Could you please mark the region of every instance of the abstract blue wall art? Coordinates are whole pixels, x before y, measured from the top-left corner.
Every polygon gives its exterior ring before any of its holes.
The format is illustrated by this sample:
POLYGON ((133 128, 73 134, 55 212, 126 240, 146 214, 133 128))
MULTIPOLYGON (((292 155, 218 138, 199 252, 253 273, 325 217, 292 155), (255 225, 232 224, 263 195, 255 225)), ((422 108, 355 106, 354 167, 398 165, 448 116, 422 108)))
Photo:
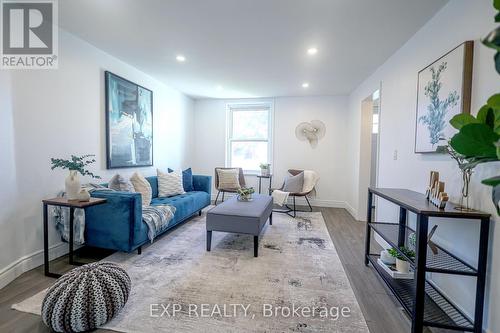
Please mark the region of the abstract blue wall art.
POLYGON ((107 169, 149 166, 153 166, 153 92, 143 87, 107 71, 105 73, 106 131, 107 169))

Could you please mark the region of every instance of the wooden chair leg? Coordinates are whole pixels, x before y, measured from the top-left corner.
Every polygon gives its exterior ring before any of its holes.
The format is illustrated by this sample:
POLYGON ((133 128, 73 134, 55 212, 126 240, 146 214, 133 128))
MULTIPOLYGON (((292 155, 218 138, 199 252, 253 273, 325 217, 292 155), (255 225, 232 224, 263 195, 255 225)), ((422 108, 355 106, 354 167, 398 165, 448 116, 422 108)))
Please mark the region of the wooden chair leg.
POLYGON ((218 191, 215 202, 215 205, 217 205, 218 198, 220 193, 220 191, 218 191))
POLYGON ((225 193, 223 190, 222 195, 222 202, 224 202, 224 199, 225 193))

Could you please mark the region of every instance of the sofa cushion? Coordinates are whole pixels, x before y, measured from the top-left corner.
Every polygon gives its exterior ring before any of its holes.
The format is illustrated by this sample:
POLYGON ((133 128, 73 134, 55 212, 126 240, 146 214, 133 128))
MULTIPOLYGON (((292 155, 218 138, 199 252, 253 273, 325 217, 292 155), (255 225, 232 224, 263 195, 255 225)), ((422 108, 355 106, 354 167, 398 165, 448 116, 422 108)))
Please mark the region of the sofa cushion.
POLYGON ((169 224, 174 224, 183 219, 195 213, 205 207, 210 203, 210 197, 208 193, 200 191, 191 191, 180 195, 169 197, 160 197, 152 199, 151 205, 171 205, 175 207, 176 211, 173 220, 169 224))
POLYGON ((298 193, 302 192, 304 183, 304 172, 300 172, 300 173, 294 176, 289 174, 285 179, 284 184, 283 191, 285 192, 298 193))
POLYGON ((117 174, 112 177, 107 185, 108 188, 116 191, 133 192, 134 188, 130 181, 125 178, 119 174, 117 174))
MULTIPOLYGON (((182 171, 182 178, 184 191, 188 192, 190 191, 194 191, 193 179, 192 170, 191 168, 188 168, 182 171)), ((168 172, 170 173, 174 172, 174 170, 169 168, 168 167, 168 172)))
POLYGON ((130 179, 135 191, 136 192, 140 193, 142 197, 142 205, 145 206, 151 205, 150 204, 152 197, 152 189, 150 184, 143 175, 137 172, 135 173, 134 173, 130 179))
POLYGON ((182 174, 180 170, 175 172, 169 173, 163 173, 158 168, 157 172, 158 178, 158 197, 167 197, 184 194, 185 192, 182 181, 182 174))
POLYGON ((154 198, 158 197, 158 181, 157 176, 149 176, 151 177, 146 177, 146 179, 150 184, 152 191, 152 198, 154 198))
POLYGON ((242 188, 241 187, 241 185, 239 181, 239 169, 235 168, 233 169, 217 169, 218 179, 218 189, 230 190, 234 190, 242 188))

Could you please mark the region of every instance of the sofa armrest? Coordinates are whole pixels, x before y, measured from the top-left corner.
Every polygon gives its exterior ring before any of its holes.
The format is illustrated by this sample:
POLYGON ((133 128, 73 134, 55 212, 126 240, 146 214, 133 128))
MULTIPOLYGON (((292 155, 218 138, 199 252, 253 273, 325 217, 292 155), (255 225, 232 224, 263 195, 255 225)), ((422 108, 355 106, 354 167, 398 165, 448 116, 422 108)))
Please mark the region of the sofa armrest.
POLYGON ((107 248, 129 252, 135 249, 135 236, 139 235, 142 225, 142 198, 140 193, 136 193, 112 191, 94 191, 91 195, 92 197, 108 199, 105 204, 89 207, 86 211, 86 242, 92 246, 107 248))
POLYGON ((211 181, 212 177, 211 176, 199 175, 193 175, 193 184, 195 191, 201 191, 206 192, 210 195, 211 195, 212 185, 211 186, 211 181))

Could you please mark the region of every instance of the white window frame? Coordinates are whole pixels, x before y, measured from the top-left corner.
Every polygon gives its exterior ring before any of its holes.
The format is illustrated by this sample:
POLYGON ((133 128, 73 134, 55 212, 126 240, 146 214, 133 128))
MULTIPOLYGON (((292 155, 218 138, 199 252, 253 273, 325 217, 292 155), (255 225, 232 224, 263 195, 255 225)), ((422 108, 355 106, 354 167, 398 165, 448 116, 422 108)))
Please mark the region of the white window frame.
MULTIPOLYGON (((268 163, 273 167, 273 141, 274 115, 274 101, 254 101, 252 102, 236 102, 226 103, 226 150, 225 163, 226 167, 231 167, 231 142, 268 142, 268 163), (268 109, 268 136, 267 140, 259 139, 232 139, 233 121, 233 111, 241 111, 246 109, 250 111, 257 109, 268 109)), ((243 170, 245 175, 255 175, 260 174, 260 169, 255 170, 243 170)))

